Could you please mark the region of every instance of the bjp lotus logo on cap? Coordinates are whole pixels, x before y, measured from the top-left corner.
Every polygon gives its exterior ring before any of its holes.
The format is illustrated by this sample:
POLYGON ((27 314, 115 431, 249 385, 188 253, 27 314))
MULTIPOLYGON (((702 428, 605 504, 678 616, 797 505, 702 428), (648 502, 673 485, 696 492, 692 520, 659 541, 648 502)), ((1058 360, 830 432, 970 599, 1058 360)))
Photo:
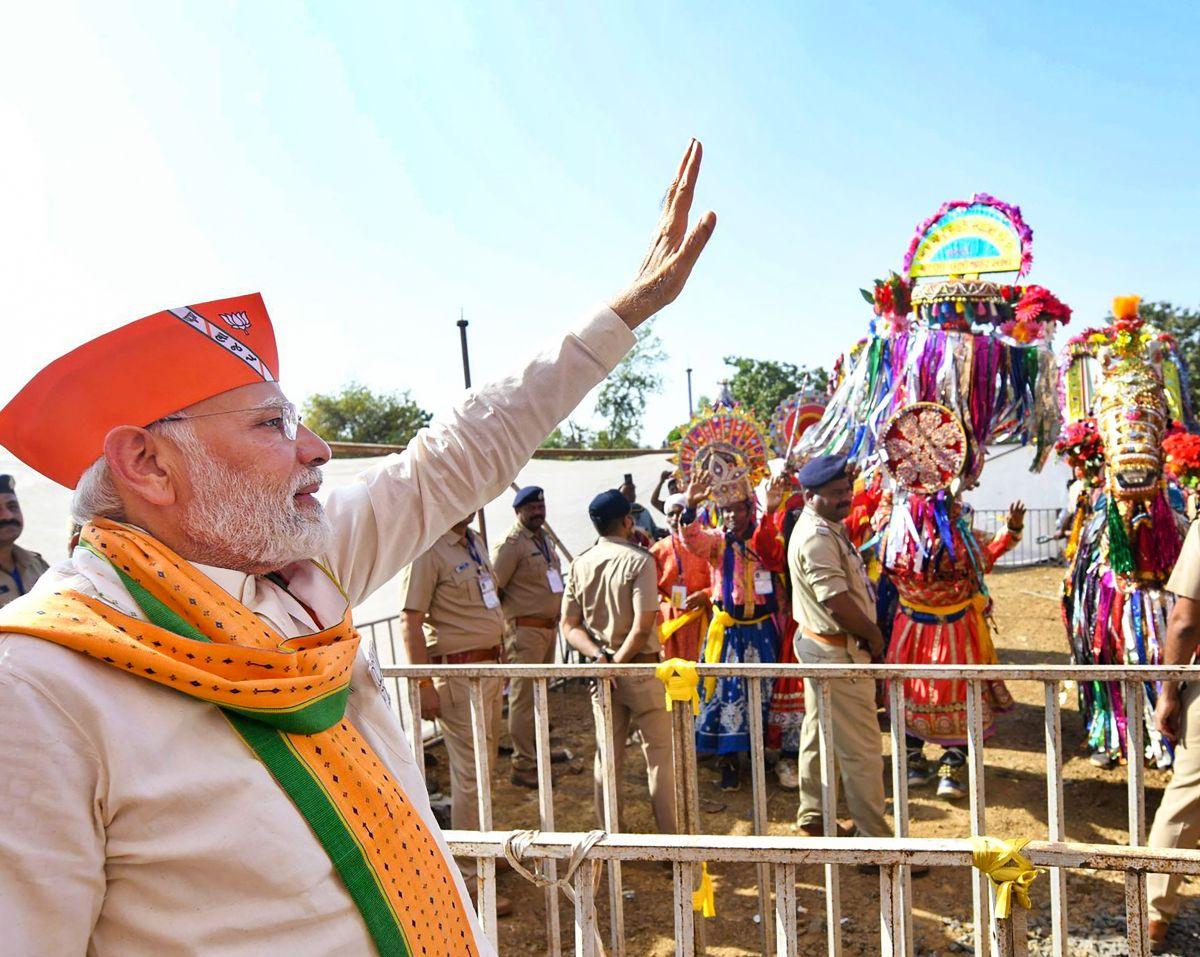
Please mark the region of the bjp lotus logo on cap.
POLYGON ((248 330, 251 324, 246 311, 238 311, 240 312, 220 313, 219 317, 234 330, 243 331, 248 330))

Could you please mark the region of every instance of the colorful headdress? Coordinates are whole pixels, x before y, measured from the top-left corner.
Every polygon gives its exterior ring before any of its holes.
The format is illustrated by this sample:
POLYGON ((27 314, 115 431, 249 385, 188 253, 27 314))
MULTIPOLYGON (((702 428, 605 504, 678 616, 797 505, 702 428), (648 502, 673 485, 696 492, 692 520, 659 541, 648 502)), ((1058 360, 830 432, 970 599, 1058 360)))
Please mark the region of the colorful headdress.
POLYGON ((751 411, 738 405, 729 405, 707 410, 695 419, 684 432, 678 444, 678 462, 684 481, 689 482, 698 469, 711 477, 711 497, 719 507, 753 498, 755 487, 770 474, 767 464, 767 445, 763 429, 751 411))
POLYGON ((1170 418, 1195 429, 1194 411, 1191 406, 1188 371, 1175 340, 1171 335, 1142 319, 1138 313, 1140 296, 1119 296, 1112 302, 1113 322, 1107 326, 1087 329, 1068 340, 1059 358, 1058 396, 1064 420, 1069 422, 1095 415, 1097 391, 1103 379, 1112 373, 1129 372, 1135 367, 1149 366, 1160 379, 1170 418))
POLYGON ((799 440, 808 429, 820 420, 826 405, 826 398, 813 390, 802 389, 785 398, 773 413, 769 426, 772 448, 777 457, 785 459, 790 467, 796 465, 794 451, 799 440))

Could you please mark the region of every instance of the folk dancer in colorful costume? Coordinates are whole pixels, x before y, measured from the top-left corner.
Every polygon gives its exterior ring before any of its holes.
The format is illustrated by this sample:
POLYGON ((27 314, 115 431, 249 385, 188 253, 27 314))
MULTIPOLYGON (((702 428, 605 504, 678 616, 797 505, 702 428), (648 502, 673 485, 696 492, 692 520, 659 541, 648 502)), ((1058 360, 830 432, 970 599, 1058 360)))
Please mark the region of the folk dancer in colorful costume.
POLYGON ((656 564, 660 611, 662 622, 660 631, 664 659, 679 658, 694 661, 699 660, 711 617, 711 570, 708 561, 689 550, 683 540, 681 520, 687 506, 687 496, 682 493, 672 493, 666 499, 664 507, 670 534, 653 545, 650 550, 656 564))
POLYGON ((75 491, 74 512, 83 524, 79 548, 0 613, 0 705, 3 814, 0 818, 0 914, 6 954, 156 955, 185 952, 217 957, 271 954, 493 955, 430 809, 422 776, 351 620, 350 609, 443 535, 451 524, 501 493, 546 435, 612 369, 635 341, 631 330, 678 295, 715 222, 708 213, 689 234, 685 226, 700 158, 694 142, 669 193, 656 242, 632 286, 509 378, 471 392, 449 418, 420 431, 403 453, 387 457, 320 504, 315 497, 330 448, 303 425, 283 392, 272 324, 258 294, 165 310, 101 336, 45 367, 0 413, 0 443, 36 470, 75 491))
MULTIPOLYGON (((1069 320, 1070 310, 1043 287, 1002 285, 977 278, 983 273, 1014 272, 1023 276, 1031 263, 1031 232, 1018 209, 981 193, 969 200, 948 202, 919 227, 905 258, 905 276, 893 274, 863 294, 875 309, 870 338, 846 374, 820 423, 804 437, 802 454, 847 453, 861 466, 867 490, 879 495, 873 542, 882 570, 899 594, 887 658, 891 664, 972 664, 996 662, 987 619, 990 604, 983 578, 1001 555, 1015 545, 1023 529, 1024 507, 1015 502, 1005 527, 990 539, 973 530, 962 494, 977 484, 990 442, 1014 441, 1035 445, 1033 470, 1041 469, 1058 432, 1054 364, 1050 341, 1055 324, 1069 320)), ((906 720, 909 736, 909 784, 922 785, 934 776, 923 752, 924 741, 946 746, 938 771, 940 795, 953 799, 966 793, 958 778, 968 734, 966 681, 913 679, 905 682, 906 720)), ((1011 707, 1011 698, 1001 682, 986 685, 981 716, 985 735, 992 733, 995 713, 1011 707)))
MULTIPOLYGON (((770 663, 777 661, 779 636, 773 614, 780 607, 780 577, 786 557, 780 548, 773 508, 759 522, 755 486, 768 475, 765 434, 751 412, 736 405, 722 405, 701 415, 682 436, 679 447, 679 467, 687 488, 687 507, 681 518, 683 542, 688 550, 708 563, 712 572, 713 617, 706 636, 702 660, 711 663, 740 662, 770 663), (698 516, 698 508, 709 500, 716 506, 722 527, 712 528, 698 516)), ((702 703, 696 729, 698 754, 718 755, 723 790, 736 790, 740 785, 740 754, 750 752, 748 692, 744 678, 706 679, 701 690, 702 703)), ((770 686, 763 682, 763 728, 769 715, 770 686)), ((783 493, 779 483, 775 494, 783 493)))
MULTIPOLYGON (((1173 338, 1138 318, 1138 296, 1114 299, 1112 325, 1074 336, 1063 352, 1059 393, 1067 426, 1059 446, 1079 479, 1075 514, 1067 546, 1070 563, 1063 585, 1063 611, 1074 662, 1082 664, 1159 664, 1169 614, 1175 598, 1164 586, 1178 557, 1188 522, 1182 490, 1165 467, 1165 446, 1176 447, 1176 464, 1185 461, 1181 441, 1167 441, 1171 422, 1195 425, 1186 387, 1187 373, 1173 338)), ((1087 682, 1078 687, 1093 763, 1111 767, 1124 756, 1128 708, 1120 682, 1087 682)), ((1162 768, 1171 765, 1171 748, 1154 729, 1151 717, 1158 692, 1149 681, 1137 706, 1146 714, 1146 758, 1162 768)))

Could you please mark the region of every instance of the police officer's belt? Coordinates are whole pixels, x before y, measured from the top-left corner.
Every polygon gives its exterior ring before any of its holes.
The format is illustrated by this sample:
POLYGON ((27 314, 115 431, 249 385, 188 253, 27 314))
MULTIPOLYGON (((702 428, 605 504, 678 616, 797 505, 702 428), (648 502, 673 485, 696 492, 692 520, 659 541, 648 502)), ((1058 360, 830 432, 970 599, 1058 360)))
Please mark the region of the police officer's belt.
POLYGON ((478 649, 444 655, 433 655, 430 660, 432 664, 439 664, 460 665, 478 663, 488 663, 500 661, 500 646, 496 646, 486 649, 478 649))
POLYGON ((513 619, 514 626, 519 627, 523 627, 545 629, 552 629, 557 627, 559 621, 558 617, 545 618, 526 616, 518 616, 513 619))

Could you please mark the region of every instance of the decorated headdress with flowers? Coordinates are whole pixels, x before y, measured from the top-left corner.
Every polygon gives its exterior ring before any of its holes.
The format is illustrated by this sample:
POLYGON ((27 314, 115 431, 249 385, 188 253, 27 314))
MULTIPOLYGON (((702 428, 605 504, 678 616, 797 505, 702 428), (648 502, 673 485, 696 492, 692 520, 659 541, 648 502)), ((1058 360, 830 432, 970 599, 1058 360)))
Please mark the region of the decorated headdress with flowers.
POLYGON ((751 410, 734 403, 722 403, 698 415, 684 431, 678 444, 678 465, 685 484, 699 471, 709 477, 711 498, 719 507, 754 498, 754 490, 761 481, 769 476, 765 431, 751 410))
POLYGON ((797 451, 803 456, 832 453, 847 454, 867 473, 882 464, 881 436, 891 417, 909 404, 933 402, 950 408, 967 433, 967 448, 962 481, 967 487, 979 477, 988 443, 1015 441, 1035 445, 1033 470, 1039 470, 1049 455, 1058 431, 1054 357, 1049 347, 1056 326, 1069 320, 1072 311, 1045 287, 1002 284, 982 277, 1007 272, 1023 276, 1032 264, 1032 233, 1018 208, 982 193, 969 199, 949 201, 919 225, 904 260, 904 274, 892 273, 861 292, 872 306, 871 335, 856 358, 845 363, 822 420, 804 436, 797 451))

